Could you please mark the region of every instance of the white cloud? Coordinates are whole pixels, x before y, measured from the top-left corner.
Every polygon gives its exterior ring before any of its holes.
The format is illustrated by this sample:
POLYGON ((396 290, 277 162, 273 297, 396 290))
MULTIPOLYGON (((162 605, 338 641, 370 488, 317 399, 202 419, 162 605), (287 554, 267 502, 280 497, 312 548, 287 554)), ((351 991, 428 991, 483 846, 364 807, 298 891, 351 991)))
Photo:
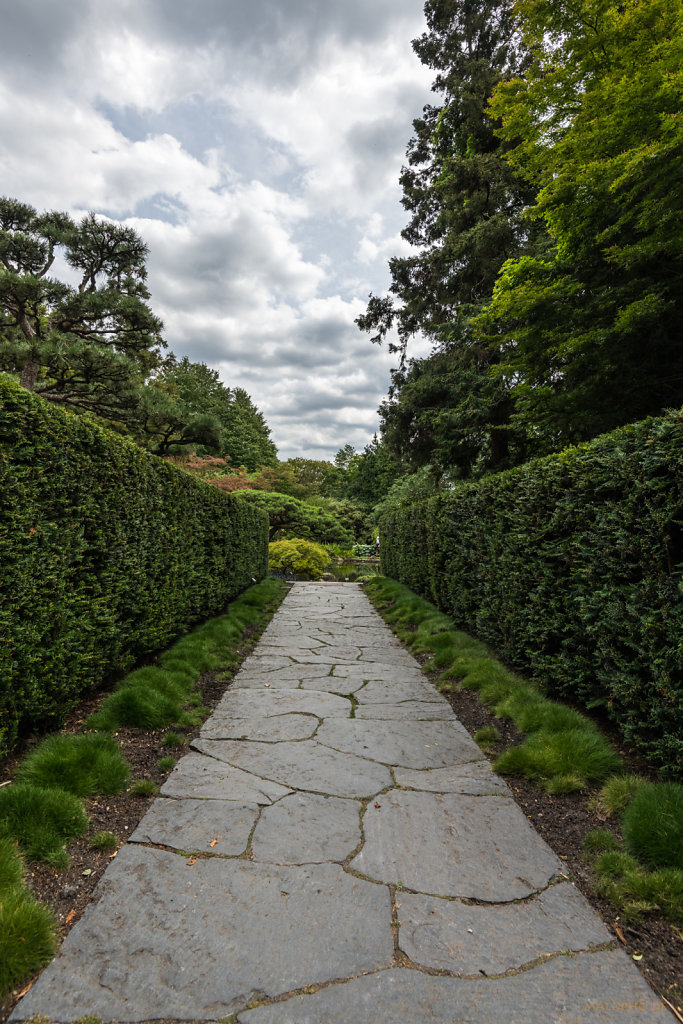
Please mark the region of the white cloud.
POLYGON ((346 442, 362 448, 377 427, 376 409, 388 385, 392 357, 369 342, 354 326, 371 290, 381 293, 388 285, 387 258, 408 251, 399 233, 406 217, 399 204, 398 176, 413 120, 428 97, 429 75, 412 54, 409 40, 422 30, 422 0, 348 0, 342 5, 311 0, 217 0, 75 0, 47 0, 25 0, 8 8, 0 41, 0 169, 3 191, 43 209, 92 210, 135 226, 149 246, 150 303, 164 321, 171 350, 217 367, 227 384, 245 387, 267 418, 283 457, 295 454, 331 455, 346 442))

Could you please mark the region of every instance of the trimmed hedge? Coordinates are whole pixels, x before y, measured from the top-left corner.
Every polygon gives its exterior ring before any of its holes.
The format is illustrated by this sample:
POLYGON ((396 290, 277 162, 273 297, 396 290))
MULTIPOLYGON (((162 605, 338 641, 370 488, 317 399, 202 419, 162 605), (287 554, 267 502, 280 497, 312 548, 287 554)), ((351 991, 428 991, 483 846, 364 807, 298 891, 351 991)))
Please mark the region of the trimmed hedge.
POLYGON ((0 752, 10 747, 22 728, 58 727, 71 707, 110 676, 127 671, 141 655, 165 647, 192 624, 220 612, 228 602, 267 573, 268 515, 200 481, 138 448, 133 442, 40 400, 0 373, 0 747, 0 752))
POLYGON ((683 766, 683 415, 675 413, 627 426, 591 442, 386 514, 382 521, 381 563, 383 572, 433 601, 463 628, 492 646, 508 664, 539 679, 548 693, 585 708, 603 707, 622 734, 668 774, 680 777, 683 766))

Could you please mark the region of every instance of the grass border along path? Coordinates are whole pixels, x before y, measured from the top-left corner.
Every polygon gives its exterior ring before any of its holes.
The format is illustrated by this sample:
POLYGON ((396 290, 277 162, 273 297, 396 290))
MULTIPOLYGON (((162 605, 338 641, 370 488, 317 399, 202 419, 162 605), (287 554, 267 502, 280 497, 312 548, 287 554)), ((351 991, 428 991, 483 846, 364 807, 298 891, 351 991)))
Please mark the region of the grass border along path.
MULTIPOLYGON (((570 794, 602 786, 597 798, 598 820, 622 817, 622 837, 606 829, 587 833, 585 845, 585 858, 591 862, 596 892, 618 909, 624 921, 637 921, 648 914, 668 919, 676 930, 683 922, 683 786, 678 783, 649 781, 626 775, 621 757, 593 721, 574 709, 545 697, 536 685, 508 671, 483 644, 455 628, 453 622, 437 608, 401 584, 385 577, 374 577, 364 588, 379 613, 414 654, 430 656, 423 669, 436 674, 436 686, 442 691, 474 690, 492 714, 502 720, 511 720, 522 737, 522 742, 503 751, 492 764, 501 775, 528 779, 550 795, 570 794)), ((495 739, 496 729, 488 726, 474 736, 484 752, 495 739)), ((680 998, 680 989, 671 994, 680 998)))
POLYGON ((429 652, 432 656, 425 669, 441 669, 436 686, 443 691, 460 688, 477 690, 482 700, 499 719, 511 719, 518 730, 527 736, 522 744, 507 750, 493 765, 499 774, 522 776, 534 780, 550 793, 565 793, 583 789, 588 783, 601 781, 621 770, 622 763, 616 751, 592 721, 574 709, 547 698, 530 682, 508 671, 483 644, 455 628, 451 620, 432 605, 395 581, 381 577, 368 582, 366 589, 377 609, 407 646, 416 654, 429 652))
MULTIPOLYGON (((156 792, 157 784, 147 777, 130 782, 130 769, 121 753, 120 740, 113 734, 116 730, 146 732, 173 727, 160 742, 163 747, 183 746, 187 732, 197 728, 207 714, 197 687, 205 673, 217 674, 227 685, 244 656, 245 639, 252 647, 288 590, 280 580, 267 579, 249 589, 228 605, 225 613, 204 623, 157 657, 154 665, 137 669, 119 681, 114 690, 103 699, 97 711, 82 723, 80 732, 60 732, 47 737, 18 765, 10 784, 0 788, 0 1020, 19 996, 19 989, 49 961, 58 948, 60 927, 52 909, 37 900, 26 884, 28 864, 38 876, 37 865, 48 865, 51 873, 63 875, 69 864, 68 844, 85 835, 90 826, 85 800, 124 792, 132 799, 156 792)), ((89 849, 109 850, 117 848, 118 838, 110 833, 99 832, 90 838, 89 849)), ((160 771, 170 770, 176 758, 168 757, 160 771)), ((137 800, 135 810, 142 812, 145 806, 137 800)))

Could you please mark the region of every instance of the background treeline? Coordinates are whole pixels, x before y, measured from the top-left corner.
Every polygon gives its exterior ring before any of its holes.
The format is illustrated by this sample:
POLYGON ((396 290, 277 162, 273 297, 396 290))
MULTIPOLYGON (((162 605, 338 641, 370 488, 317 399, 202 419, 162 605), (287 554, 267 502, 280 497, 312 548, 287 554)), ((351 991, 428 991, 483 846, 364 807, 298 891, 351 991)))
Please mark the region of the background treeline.
POLYGON ((143 654, 167 647, 172 639, 195 623, 217 613, 267 571, 268 521, 264 512, 209 487, 115 434, 45 402, 0 374, 0 742, 0 754, 11 745, 20 729, 58 726, 73 706, 107 677, 121 674, 143 654))
POLYGON ((492 646, 511 665, 543 682, 547 694, 607 714, 624 736, 670 776, 683 776, 683 417, 675 413, 619 429, 586 444, 459 487, 446 494, 387 512, 382 522, 382 571, 434 602, 458 624, 492 646))
POLYGON ((514 0, 426 0, 427 32, 413 43, 422 62, 435 71, 434 90, 440 99, 416 121, 401 180, 408 223, 402 235, 416 247, 411 255, 390 260, 391 285, 387 296, 372 296, 359 325, 402 355, 389 398, 381 408, 383 445, 410 471, 430 466, 435 480, 481 477, 683 403, 683 349, 680 345, 683 175, 681 162, 682 0, 514 0), (419 335, 432 341, 432 354, 421 360, 408 358, 409 340, 419 335))

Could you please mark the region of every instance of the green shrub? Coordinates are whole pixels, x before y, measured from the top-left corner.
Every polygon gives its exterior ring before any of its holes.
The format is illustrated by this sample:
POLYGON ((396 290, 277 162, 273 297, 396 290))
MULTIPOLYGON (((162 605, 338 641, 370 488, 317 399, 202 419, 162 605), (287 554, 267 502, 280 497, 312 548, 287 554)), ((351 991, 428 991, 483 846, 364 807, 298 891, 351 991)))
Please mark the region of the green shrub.
POLYGON ((135 796, 146 797, 152 796, 157 792, 158 788, 152 779, 141 779, 134 782, 129 791, 131 795, 135 796))
POLYGON ((622 823, 622 828, 626 849, 641 862, 651 867, 677 868, 683 871, 683 786, 675 783, 654 783, 640 787, 624 811, 622 823))
POLYGON ((116 741, 111 737, 97 734, 69 735, 56 734, 45 739, 22 763, 17 774, 17 781, 45 788, 58 788, 83 798, 93 794, 113 794, 123 790, 128 780, 129 770, 116 741))
POLYGON ((169 771, 174 767, 178 760, 172 756, 166 756, 159 759, 157 764, 158 769, 161 773, 165 773, 169 771))
POLYGON ((55 954, 58 944, 56 924, 52 914, 23 889, 16 889, 0 896, 0 998, 8 996, 11 991, 40 970, 55 954))
POLYGON ((118 838, 111 831, 101 831, 92 836, 89 843, 89 848, 103 851, 114 850, 118 848, 119 844, 118 838))
POLYGON ((44 862, 54 867, 65 867, 69 862, 64 846, 66 842, 85 833, 88 826, 88 820, 80 801, 70 793, 55 788, 47 789, 24 783, 16 783, 0 790, 0 829, 16 839, 28 859, 44 862))
POLYGON ((325 548, 318 544, 304 539, 293 539, 273 542, 269 546, 269 570, 277 572, 283 572, 309 579, 319 579, 330 560, 329 556, 325 548))
POLYGON ((0 754, 14 743, 20 729, 58 727, 72 708, 113 672, 126 672, 143 654, 166 647, 173 638, 193 624, 224 609, 228 601, 266 574, 268 515, 144 451, 133 442, 45 402, 0 373, 0 633, 5 641, 0 647, 0 754))
POLYGON ((628 740, 672 776, 683 774, 683 644, 683 603, 681 596, 683 561, 683 417, 677 412, 628 426, 593 441, 408 506, 388 511, 381 520, 381 570, 431 600, 459 626, 476 635, 504 657, 506 664, 540 681, 546 693, 589 708, 602 707, 628 740))
POLYGON ((583 788, 589 782, 603 779, 621 768, 621 762, 617 754, 596 730, 574 728, 561 732, 549 732, 542 729, 531 734, 521 746, 513 747, 504 752, 494 765, 495 770, 501 774, 520 775, 537 779, 546 784, 545 788, 552 792, 569 792, 583 788))

